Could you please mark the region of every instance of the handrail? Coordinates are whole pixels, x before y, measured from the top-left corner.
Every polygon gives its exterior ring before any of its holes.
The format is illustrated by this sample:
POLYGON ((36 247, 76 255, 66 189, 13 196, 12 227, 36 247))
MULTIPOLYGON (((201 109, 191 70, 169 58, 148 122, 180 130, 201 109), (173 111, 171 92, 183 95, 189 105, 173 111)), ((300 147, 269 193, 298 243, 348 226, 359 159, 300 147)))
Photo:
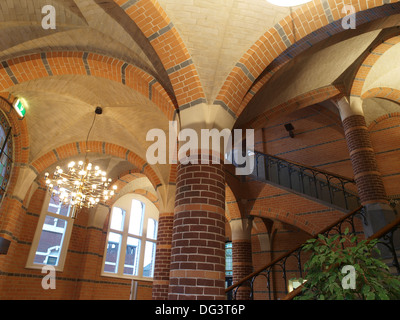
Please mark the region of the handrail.
MULTIPOLYGON (((283 254, 266 265, 260 268, 256 271, 250 274, 238 282, 232 285, 225 290, 225 293, 227 293, 243 284, 248 281, 262 272, 266 269, 270 267, 294 253, 298 250, 304 245, 302 244, 283 254)), ((360 212, 363 208, 362 206, 357 209, 347 214, 318 233, 313 237, 309 239, 317 239, 319 234, 324 234, 330 231, 338 225, 342 223, 349 218, 354 215, 360 212)))
POLYGON ((351 178, 327 171, 328 170, 320 169, 315 167, 309 166, 296 162, 286 159, 273 155, 263 153, 258 151, 254 151, 255 154, 266 156, 270 158, 274 158, 280 161, 283 161, 293 165, 317 172, 335 177, 339 179, 346 180, 351 183, 355 183, 355 180, 351 178))
MULTIPOLYGON (((400 215, 399 217, 378 231, 367 239, 368 242, 371 241, 380 239, 384 237, 388 234, 395 231, 400 225, 400 215)), ((301 285, 298 287, 283 298, 283 300, 292 300, 302 292, 303 286, 304 285, 301 285)))
POLYGON ((252 176, 259 180, 279 185, 290 189, 296 192, 307 195, 330 204, 340 207, 346 210, 350 210, 354 209, 360 205, 360 201, 357 192, 355 180, 344 176, 321 169, 305 165, 275 156, 254 151, 254 169, 252 176))

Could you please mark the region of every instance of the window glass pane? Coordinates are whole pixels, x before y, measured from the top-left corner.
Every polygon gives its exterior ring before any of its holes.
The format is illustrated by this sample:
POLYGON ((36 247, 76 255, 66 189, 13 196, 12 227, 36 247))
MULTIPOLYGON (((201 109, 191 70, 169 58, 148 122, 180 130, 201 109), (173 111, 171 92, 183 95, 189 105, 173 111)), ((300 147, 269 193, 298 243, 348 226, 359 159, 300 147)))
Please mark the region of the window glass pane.
POLYGON ((118 264, 119 260, 121 243, 122 237, 120 234, 117 234, 110 231, 107 245, 106 262, 105 260, 104 272, 117 273, 118 269, 118 264))
POLYGON ((117 230, 119 231, 123 231, 123 230, 125 211, 120 208, 116 207, 114 207, 112 211, 111 225, 111 229, 117 230))
POLYGON ((53 195, 52 197, 51 195, 50 202, 48 208, 48 212, 49 212, 61 215, 67 217, 68 217, 69 213, 69 206, 66 205, 61 203, 57 195, 53 195))
POLYGON ((226 265, 226 276, 228 277, 233 276, 233 270, 232 251, 232 242, 227 242, 225 246, 226 265))
POLYGON ((156 244, 148 241, 146 244, 145 250, 143 275, 145 277, 153 277, 154 271, 154 262, 155 258, 156 244))
POLYGON ((124 274, 129 275, 137 276, 138 274, 138 268, 140 253, 140 245, 141 241, 138 239, 130 237, 128 237, 127 240, 126 254, 125 258, 124 269, 124 274))
POLYGON ((127 231, 131 234, 140 236, 142 233, 142 224, 144 208, 144 204, 141 202, 137 200, 133 200, 132 202, 130 218, 129 225, 129 231, 127 231))
POLYGON ((59 261, 62 246, 65 233, 67 226, 67 221, 49 216, 46 216, 43 226, 39 242, 35 256, 34 261, 35 264, 41 264, 52 265, 57 266, 59 261))
POLYGON ((150 239, 156 240, 157 236, 157 221, 154 219, 150 219, 152 218, 148 219, 147 230, 147 238, 150 239))

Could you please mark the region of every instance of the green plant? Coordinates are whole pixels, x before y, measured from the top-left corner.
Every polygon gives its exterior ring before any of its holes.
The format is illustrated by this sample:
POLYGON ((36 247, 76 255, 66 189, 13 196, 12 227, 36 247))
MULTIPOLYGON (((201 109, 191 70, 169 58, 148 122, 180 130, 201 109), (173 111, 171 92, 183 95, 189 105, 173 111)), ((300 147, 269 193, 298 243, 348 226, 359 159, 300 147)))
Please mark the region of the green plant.
POLYGON ((297 300, 395 300, 400 299, 400 278, 391 274, 387 265, 383 263, 380 259, 374 257, 374 252, 378 254, 380 253, 377 247, 378 241, 369 241, 365 240, 357 242, 357 236, 350 237, 346 229, 345 235, 341 238, 337 235, 329 238, 325 236, 319 235, 318 238, 307 241, 303 248, 306 251, 312 252, 310 258, 306 263, 304 267, 306 276, 301 295, 295 298, 297 300), (355 286, 352 288, 345 288, 350 275, 346 273, 349 267, 343 268, 348 265, 355 272, 353 278, 355 286))

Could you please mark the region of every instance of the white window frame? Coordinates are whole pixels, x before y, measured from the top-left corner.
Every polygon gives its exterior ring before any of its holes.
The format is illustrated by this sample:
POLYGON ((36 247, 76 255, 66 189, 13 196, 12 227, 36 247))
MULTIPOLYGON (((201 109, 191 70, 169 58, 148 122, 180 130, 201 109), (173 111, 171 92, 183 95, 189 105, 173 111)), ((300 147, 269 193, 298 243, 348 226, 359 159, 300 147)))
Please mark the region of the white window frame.
MULTIPOLYGON (((26 268, 33 269, 41 269, 48 264, 42 264, 34 263, 34 260, 44 225, 45 220, 46 216, 50 216, 56 219, 61 219, 66 221, 67 225, 61 244, 61 250, 57 266, 53 266, 56 271, 62 272, 64 268, 66 258, 73 227, 74 219, 71 218, 71 209, 70 207, 68 216, 64 216, 48 211, 50 204, 51 196, 49 192, 46 192, 46 194, 41 211, 41 212, 36 229, 26 264, 26 268)), ((46 230, 53 229, 57 229, 56 225, 53 227, 46 225, 45 228, 46 230)))
POLYGON ((143 276, 145 248, 147 242, 157 243, 157 234, 159 213, 154 204, 145 197, 137 194, 126 194, 116 201, 110 211, 110 218, 108 224, 108 228, 104 251, 101 272, 101 276, 121 278, 153 282, 153 277, 147 277, 143 276), (124 274, 124 269, 128 236, 129 237, 140 240, 140 252, 138 268, 138 276, 124 274), (120 234, 122 237, 119 254, 117 270, 117 273, 105 272, 104 270, 107 254, 107 247, 108 245, 110 232, 113 233, 120 234), (134 199, 142 202, 145 206, 142 221, 142 232, 140 236, 131 234, 128 233, 129 225, 131 203, 134 199), (124 219, 125 219, 122 231, 111 229, 112 212, 114 207, 120 208, 125 211, 124 219), (149 219, 154 219, 156 222, 156 239, 147 238, 147 227, 149 219), (129 209, 127 205, 120 205, 120 203, 129 199, 129 209))

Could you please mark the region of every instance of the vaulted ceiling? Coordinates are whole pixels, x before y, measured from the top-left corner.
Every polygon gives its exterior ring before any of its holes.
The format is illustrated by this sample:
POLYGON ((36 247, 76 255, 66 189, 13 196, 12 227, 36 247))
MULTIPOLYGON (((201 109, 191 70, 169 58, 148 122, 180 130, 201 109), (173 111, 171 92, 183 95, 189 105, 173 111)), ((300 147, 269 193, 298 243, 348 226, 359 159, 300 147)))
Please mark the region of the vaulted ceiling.
MULTIPOLYGON (((390 36, 400 35, 400 1, 367 1, 367 6, 360 7, 357 1, 352 1, 358 13, 357 30, 345 30, 340 27, 342 1, 316 0, 304 6, 291 9, 272 5, 264 0, 225 0, 221 1, 185 0, 7 0, 0 3, 0 83, 0 93, 5 97, 23 97, 28 105, 26 120, 30 142, 30 163, 58 147, 85 140, 97 106, 103 107, 104 112, 98 119, 89 139, 121 146, 145 160, 147 147, 152 143, 146 140, 146 133, 153 127, 168 131, 168 121, 178 118, 179 110, 200 103, 215 107, 223 107, 236 120, 236 126, 244 126, 269 111, 284 106, 289 101, 314 90, 338 85, 350 91, 352 81, 367 53, 390 36), (56 30, 42 29, 42 7, 52 5, 56 10, 56 30)), ((400 90, 399 64, 400 44, 394 43, 371 68, 364 83, 364 92, 382 87, 400 90)), ((364 105, 369 122, 386 112, 399 109, 398 102, 371 95, 364 105)), ((171 166, 152 166, 161 183, 168 183, 171 176, 171 166)), ((130 167, 119 164, 124 171, 130 167)), ((119 170, 110 169, 116 176, 119 170)))

